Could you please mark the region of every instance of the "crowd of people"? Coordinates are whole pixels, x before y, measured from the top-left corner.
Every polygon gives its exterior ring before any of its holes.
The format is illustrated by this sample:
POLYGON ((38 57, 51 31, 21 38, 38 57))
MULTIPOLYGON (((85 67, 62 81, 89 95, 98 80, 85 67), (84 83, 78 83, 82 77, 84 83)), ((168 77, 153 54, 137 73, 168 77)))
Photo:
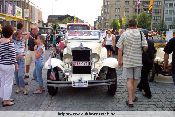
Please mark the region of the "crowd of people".
POLYGON ((31 32, 24 34, 24 27, 22 23, 18 23, 17 26, 17 30, 18 31, 14 32, 14 27, 7 25, 2 28, 2 36, 0 40, 0 98, 2 98, 2 103, 3 107, 10 106, 14 105, 15 103, 13 99, 11 99, 12 89, 14 77, 16 82, 17 83, 15 83, 17 87, 15 92, 18 94, 20 92, 27 96, 28 92, 28 91, 25 85, 24 77, 29 79, 29 72, 31 63, 33 62, 35 63, 35 67, 33 71, 33 79, 38 83, 38 87, 36 89, 33 93, 36 94, 40 94, 44 92, 45 91, 43 85, 42 70, 44 63, 44 58, 45 46, 44 48, 45 37, 38 34, 39 28, 35 25, 31 28, 31 32))
MULTIPOLYGON (((133 107, 134 105, 134 101, 135 103, 138 99, 136 95, 136 90, 138 87, 138 90, 142 91, 143 95, 149 99, 153 98, 152 97, 151 89, 150 89, 148 77, 149 74, 151 69, 153 68, 155 55, 156 54, 156 50, 154 46, 153 38, 148 36, 148 32, 144 32, 137 28, 137 21, 133 19, 129 21, 129 26, 130 27, 125 30, 118 31, 114 31, 108 30, 104 39, 104 44, 108 52, 108 57, 111 57, 113 52, 117 56, 118 62, 119 67, 123 67, 123 78, 127 79, 126 85, 127 83, 128 97, 126 103, 129 107, 133 107)), ((173 45, 175 44, 175 38, 172 38, 167 44, 164 50, 165 54, 164 61, 164 70, 168 70, 168 64, 169 54, 174 53, 175 49, 173 45)), ((174 83, 175 85, 175 65, 174 54, 172 60, 172 75, 174 83)))
MULTIPOLYGON (((33 93, 36 94, 42 94, 45 90, 43 85, 42 70, 44 65, 45 41, 44 36, 39 35, 39 28, 35 25, 31 28, 31 32, 24 34, 24 27, 22 23, 17 24, 17 30, 14 34, 14 27, 7 25, 2 28, 2 36, 0 40, 0 98, 2 98, 2 104, 5 108, 5 106, 11 106, 15 104, 13 99, 11 97, 13 83, 14 77, 15 79, 17 88, 15 92, 18 94, 21 92, 25 95, 27 95, 29 90, 25 87, 25 83, 24 78, 30 78, 29 74, 31 63, 33 62, 35 63, 35 67, 33 71, 33 79, 38 83, 38 87, 36 89, 33 93)), ((135 102, 138 100, 136 93, 137 88, 142 91, 144 96, 150 99, 152 96, 151 91, 149 86, 148 75, 153 66, 156 50, 152 41, 152 37, 150 40, 147 33, 144 33, 137 28, 137 24, 136 20, 132 19, 133 20, 129 20, 129 28, 125 30, 115 31, 108 30, 104 39, 104 44, 107 50, 108 57, 112 57, 113 55, 117 55, 118 63, 119 67, 123 67, 123 78, 126 78, 127 80, 128 99, 127 99, 126 103, 129 107, 133 107, 135 102), (139 78, 140 82, 138 83, 139 78)), ((169 53, 175 52, 175 38, 172 38, 167 44, 164 50, 165 52, 164 68, 166 71, 168 64, 169 53)), ((175 85, 175 59, 172 59, 172 76, 175 85)), ((52 41, 52 45, 56 46, 56 42, 55 40, 56 36, 54 33, 52 41)), ((61 49, 64 49, 64 44, 60 43, 61 49)), ((50 38, 50 35, 47 35, 47 38, 50 38)))

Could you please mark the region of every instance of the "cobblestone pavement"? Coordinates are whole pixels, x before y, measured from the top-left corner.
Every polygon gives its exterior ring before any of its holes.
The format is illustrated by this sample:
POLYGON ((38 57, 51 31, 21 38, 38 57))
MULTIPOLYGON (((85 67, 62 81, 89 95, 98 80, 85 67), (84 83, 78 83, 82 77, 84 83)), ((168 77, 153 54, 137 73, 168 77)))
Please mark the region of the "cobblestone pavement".
MULTIPOLYGON (((25 96, 21 94, 16 94, 14 93, 16 86, 13 87, 13 91, 12 98, 15 99, 15 105, 11 107, 4 107, 0 106, 0 111, 172 111, 175 106, 175 87, 171 84, 155 83, 157 82, 150 83, 153 96, 152 99, 148 99, 142 96, 141 92, 137 92, 137 95, 139 100, 135 104, 134 108, 128 108, 125 103, 127 96, 127 92, 125 80, 122 79, 121 74, 122 70, 118 71, 117 70, 118 76, 117 91, 115 96, 113 97, 108 96, 106 92, 107 92, 107 87, 97 87, 81 89, 80 88, 76 89, 72 88, 59 88, 58 92, 56 96, 52 97, 48 95, 47 91, 43 94, 32 94, 32 93, 35 89, 37 85, 34 81, 30 80, 33 78, 26 79, 29 83, 28 87, 30 91, 29 95, 25 96)), ((43 69, 43 76, 45 80, 46 78, 46 74, 47 70, 43 69)), ((46 58, 48 58, 48 52, 46 52, 46 58)), ((30 73, 32 74, 32 70, 30 73)))

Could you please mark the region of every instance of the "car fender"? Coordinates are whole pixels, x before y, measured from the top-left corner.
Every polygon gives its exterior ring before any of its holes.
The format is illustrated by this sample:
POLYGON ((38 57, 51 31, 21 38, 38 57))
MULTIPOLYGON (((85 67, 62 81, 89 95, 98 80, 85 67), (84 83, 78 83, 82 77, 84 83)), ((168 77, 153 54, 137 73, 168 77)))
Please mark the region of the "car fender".
POLYGON ((101 48, 100 58, 102 59, 106 59, 107 57, 107 49, 104 47, 101 48))
POLYGON ((49 58, 45 63, 44 68, 47 69, 51 69, 51 66, 53 68, 58 67, 62 70, 64 71, 64 66, 63 68, 64 64, 63 61, 59 60, 61 59, 53 58, 49 58))
POLYGON ((117 68, 118 66, 118 62, 116 58, 107 58, 105 59, 104 59, 102 63, 102 67, 101 68, 105 66, 112 68, 117 68))

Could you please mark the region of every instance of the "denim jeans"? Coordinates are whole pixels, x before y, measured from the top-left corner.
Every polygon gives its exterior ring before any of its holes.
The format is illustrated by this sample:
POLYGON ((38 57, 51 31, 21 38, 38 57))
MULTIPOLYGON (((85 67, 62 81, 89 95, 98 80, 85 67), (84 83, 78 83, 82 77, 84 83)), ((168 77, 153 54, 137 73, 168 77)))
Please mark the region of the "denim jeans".
POLYGON ((24 59, 21 59, 17 60, 17 62, 19 69, 17 72, 15 70, 15 75, 16 85, 19 87, 25 87, 24 77, 25 71, 25 60, 24 59))
POLYGON ((175 74, 173 72, 172 76, 174 84, 175 86, 175 74))
POLYGON ((39 86, 43 86, 43 81, 42 74, 43 62, 39 61, 35 61, 35 68, 33 74, 33 76, 37 82, 38 82, 39 86))

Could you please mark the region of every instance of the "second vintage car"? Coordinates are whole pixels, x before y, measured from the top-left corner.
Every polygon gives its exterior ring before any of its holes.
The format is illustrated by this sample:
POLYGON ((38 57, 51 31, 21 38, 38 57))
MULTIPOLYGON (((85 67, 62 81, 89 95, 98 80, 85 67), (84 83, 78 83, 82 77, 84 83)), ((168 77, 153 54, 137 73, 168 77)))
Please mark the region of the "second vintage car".
POLYGON ((118 64, 117 59, 113 58, 107 58, 107 51, 105 47, 103 47, 103 39, 100 39, 100 31, 96 30, 69 30, 66 35, 66 37, 65 42, 66 46, 63 53, 63 61, 57 58, 51 58, 51 56, 45 64, 45 68, 49 69, 48 70, 47 75, 47 86, 49 94, 53 96, 57 93, 58 87, 72 87, 77 88, 82 87, 103 86, 107 86, 108 88, 108 94, 114 96, 117 88, 117 78, 116 69, 118 64))

